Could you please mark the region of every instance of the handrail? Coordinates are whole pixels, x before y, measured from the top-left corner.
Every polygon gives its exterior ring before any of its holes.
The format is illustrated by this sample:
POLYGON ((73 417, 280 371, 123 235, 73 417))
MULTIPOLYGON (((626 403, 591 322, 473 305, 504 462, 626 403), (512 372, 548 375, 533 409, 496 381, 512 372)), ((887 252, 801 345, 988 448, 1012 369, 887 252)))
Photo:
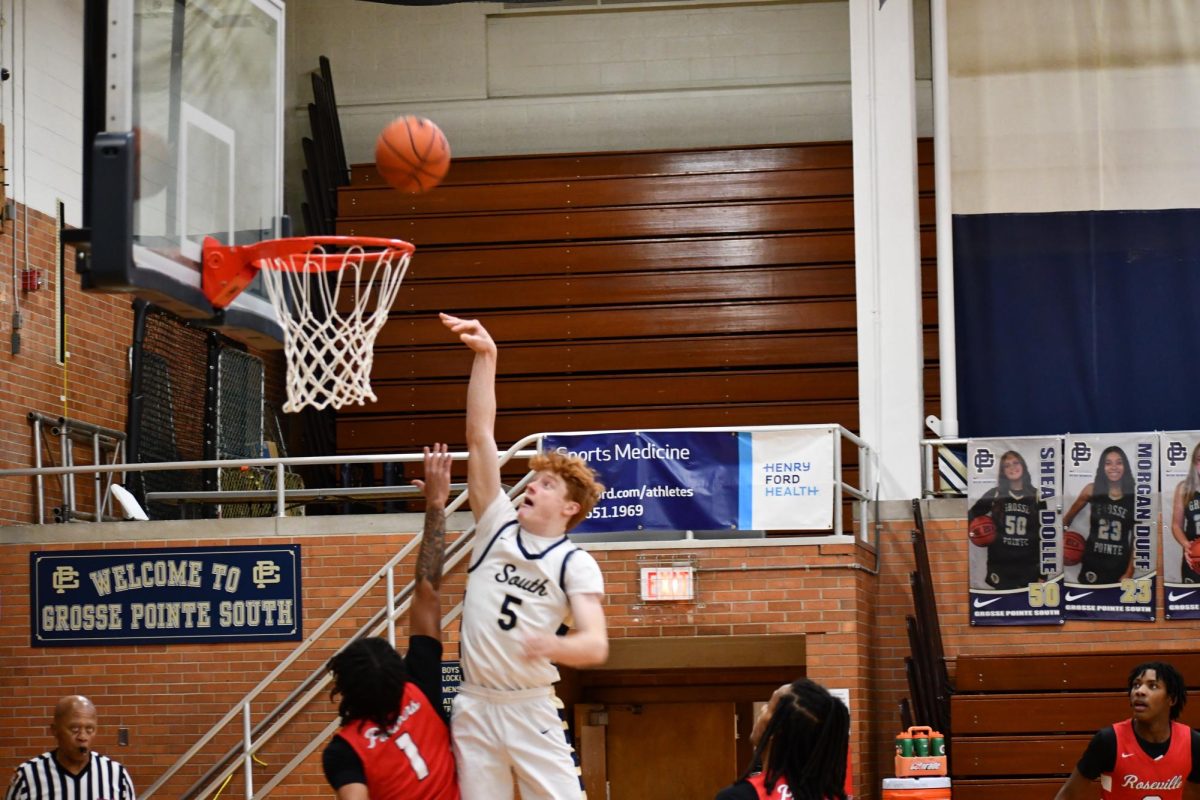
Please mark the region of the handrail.
MULTIPOLYGON (((364 464, 420 462, 424 458, 421 453, 397 454, 287 457, 248 459, 227 459, 140 463, 100 464, 73 466, 0 469, 0 478, 13 477, 68 475, 87 473, 111 473, 169 471, 200 469, 256 467, 269 467, 276 470, 276 517, 283 517, 286 513, 286 487, 281 475, 285 467, 336 464, 364 464)), ((523 449, 528 442, 539 439, 542 434, 534 434, 524 438, 510 449, 514 456, 531 457, 535 452, 523 449)), ((449 454, 457 459, 468 457, 464 451, 449 454)))

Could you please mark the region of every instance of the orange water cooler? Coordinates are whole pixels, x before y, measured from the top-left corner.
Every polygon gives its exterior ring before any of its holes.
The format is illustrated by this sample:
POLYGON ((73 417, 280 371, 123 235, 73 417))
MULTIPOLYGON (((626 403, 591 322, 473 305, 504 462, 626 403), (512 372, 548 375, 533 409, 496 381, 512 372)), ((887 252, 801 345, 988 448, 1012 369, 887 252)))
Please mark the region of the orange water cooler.
POLYGON ((890 778, 882 780, 883 788, 882 800, 951 800, 951 778, 943 777, 907 778, 890 778))

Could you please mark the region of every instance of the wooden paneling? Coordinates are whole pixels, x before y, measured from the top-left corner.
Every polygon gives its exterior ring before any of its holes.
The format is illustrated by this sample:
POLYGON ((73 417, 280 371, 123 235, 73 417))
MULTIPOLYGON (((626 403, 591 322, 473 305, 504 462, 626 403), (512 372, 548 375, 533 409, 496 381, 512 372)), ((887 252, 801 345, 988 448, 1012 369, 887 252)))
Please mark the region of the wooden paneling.
MULTIPOLYGON (((980 656, 959 658, 956 664, 955 683, 959 692, 1024 692, 1053 689, 1063 691, 1126 690, 1129 673, 1135 666, 1145 662, 1164 659, 1163 653, 1135 652, 1125 653, 1099 653, 1071 655, 1017 656, 980 656)), ((1171 653, 1167 659, 1184 675, 1200 675, 1200 653, 1171 653)))
MULTIPOLYGON (((615 177, 586 180, 549 181, 483 186, 449 185, 438 191, 404 197, 401 204, 409 214, 462 213, 527 210, 568 207, 578 209, 628 205, 630 196, 636 196, 640 205, 718 203, 841 196, 852 194, 853 171, 847 168, 831 170, 725 173, 646 177, 615 177)), ((339 194, 339 215, 343 220, 393 216, 398 205, 389 188, 364 188, 348 187, 339 194)))
MULTIPOLYGON (((663 151, 516 156, 454 160, 444 183, 450 185, 465 183, 486 184, 624 175, 669 175, 739 171, 760 172, 778 170, 852 167, 852 151, 844 141, 793 146, 775 146, 685 151, 663 151)), ((381 182, 373 164, 358 164, 352 168, 352 185, 376 185, 381 182)), ((925 152, 931 156, 932 148, 926 145, 925 152)))
POLYGON ((473 215, 449 215, 339 220, 337 230, 340 235, 383 236, 405 239, 418 247, 443 244, 533 242, 650 237, 715 235, 734 233, 773 233, 787 231, 847 230, 853 227, 853 202, 848 199, 611 208, 594 209, 502 212, 473 215))
MULTIPOLYGON (((789 424, 841 424, 850 429, 857 427, 857 400, 852 401, 813 403, 770 403, 747 405, 724 404, 708 407, 676 405, 645 409, 615 406, 607 409, 576 411, 563 410, 550 414, 533 411, 502 411, 497 418, 496 431, 498 442, 508 445, 534 432, 692 427, 780 424, 783 419, 789 424)), ((339 412, 337 420, 337 437, 339 452, 352 453, 406 452, 435 440, 461 444, 464 435, 462 411, 451 414, 402 414, 396 413, 353 416, 339 412)))
MULTIPOLYGON (((735 302, 691 303, 687 305, 648 304, 635 307, 585 308, 555 313, 517 311, 489 313, 486 318, 488 329, 498 342, 573 342, 591 339, 745 334, 755 332, 800 332, 810 329, 827 330, 845 327, 847 306, 853 313, 853 303, 773 301, 747 305, 735 302)), ((377 347, 408 345, 443 345, 454 340, 431 311, 411 315, 394 313, 377 340, 377 347)), ((443 310, 470 316, 473 309, 456 305, 443 310)))
POLYGON ((435 312, 450 308, 477 309, 480 314, 487 310, 538 307, 560 308, 612 304, 617 297, 625 306, 655 303, 667 298, 676 303, 700 303, 735 300, 747 301, 789 298, 807 298, 854 297, 855 279, 853 266, 841 267, 775 267, 767 269, 713 270, 679 273, 666 271, 561 277, 495 279, 484 282, 429 283, 401 288, 395 307, 416 312, 435 312))
POLYGON ((823 232, 814 234, 799 233, 760 237, 719 237, 634 240, 611 242, 606 241, 565 244, 551 243, 497 247, 432 248, 418 250, 412 261, 409 279, 481 278, 526 275, 550 275, 715 268, 730 270, 742 268, 818 264, 848 264, 854 261, 854 242, 852 232, 823 232))
MULTIPOLYGON (((1082 653, 1075 655, 965 656, 956 660, 955 693, 950 701, 953 724, 951 769, 954 779, 954 797, 975 800, 993 800, 1003 797, 1052 798, 1075 765, 1096 731, 1130 715, 1128 688, 1129 672, 1140 663, 1163 659, 1163 653, 1082 653)), ((1200 670, 1200 653, 1172 653, 1165 657, 1186 676, 1200 670)), ((1200 719, 1200 711, 1186 706, 1179 721, 1194 727, 1200 719)))
MULTIPOLYGON (((849 142, 702 150, 458 159, 441 188, 413 197, 382 188, 370 165, 355 167, 353 185, 340 191, 339 233, 404 237, 418 247, 388 322, 377 340, 372 383, 379 402, 338 412, 337 449, 348 454, 406 451, 439 439, 461 447, 466 386, 472 356, 436 319, 439 311, 481 318, 499 344, 497 439, 504 446, 538 431, 829 423, 858 429, 852 151, 849 142)), ((932 153, 922 141, 920 179, 922 219, 932 222, 932 153)), ((925 301, 927 358, 936 353, 936 303, 930 294, 925 301)), ((935 246, 931 227, 922 230, 922 249, 931 259, 935 246)), ((932 260, 921 265, 926 286, 935 285, 932 260)), ((857 452, 846 456, 847 475, 857 476, 857 452)), ((927 392, 935 390, 936 370, 927 369, 927 392)))
POLYGON ((1093 736, 1089 734, 1050 737, 1040 736, 1025 736, 955 739, 952 751, 954 777, 1003 776, 1028 776, 1069 775, 1093 736))
POLYGON ((956 800, 1013 800, 1017 797, 1021 800, 1053 800, 1066 778, 1009 778, 1002 781, 968 780, 954 780, 953 785, 953 795, 956 800))
MULTIPOLYGON (((619 372, 631 363, 671 364, 675 370, 706 370, 737 367, 750 369, 787 365, 849 364, 856 360, 855 333, 810 334, 789 334, 737 335, 722 337, 696 337, 517 344, 506 346, 501 364, 504 374, 544 375, 619 372)), ((456 343, 450 348, 377 348, 375 358, 376 374, 412 378, 452 377, 458 379, 469 371, 472 357, 469 351, 456 343)))
POLYGON ((1036 725, 1039 732, 1058 733, 1091 733, 1129 714, 1129 698, 1125 692, 1087 693, 988 695, 954 695, 950 701, 955 736, 1031 733, 1036 725), (1037 708, 1036 717, 1031 719, 1031 710, 1037 708))
MULTIPOLYGON (((847 141, 789 145, 670 151, 657 151, 555 155, 527 155, 455 159, 443 185, 517 183, 534 180, 552 180, 620 175, 670 175, 737 171, 766 172, 779 170, 849 168, 853 165, 852 151, 847 141)), ((352 166, 352 185, 361 186, 382 184, 373 163, 352 166)), ((918 140, 918 162, 922 165, 933 165, 932 139, 918 140)))
MULTIPOLYGON (((854 260, 854 239, 852 231, 799 233, 759 236, 652 239, 537 244, 453 246, 419 249, 412 260, 406 282, 455 278, 481 278, 529 275, 555 275, 656 270, 708 269, 713 268, 732 270, 740 268, 814 264, 852 264, 854 260)), ((936 245, 934 232, 921 233, 922 250, 933 253, 936 245)))

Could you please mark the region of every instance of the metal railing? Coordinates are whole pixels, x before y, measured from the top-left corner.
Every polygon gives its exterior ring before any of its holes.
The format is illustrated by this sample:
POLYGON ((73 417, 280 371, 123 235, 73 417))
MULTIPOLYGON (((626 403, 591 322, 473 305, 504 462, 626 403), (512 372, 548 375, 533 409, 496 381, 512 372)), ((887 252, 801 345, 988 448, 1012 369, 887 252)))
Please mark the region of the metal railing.
MULTIPOLYGON (((68 468, 74 466, 74 444, 83 444, 91 447, 92 460, 95 466, 103 465, 102 459, 110 454, 112 461, 106 465, 110 467, 123 463, 125 454, 125 433, 70 418, 31 411, 26 415, 32 426, 33 443, 34 481, 37 524, 45 524, 45 477, 48 473, 42 471, 43 444, 49 445, 48 439, 43 440, 43 430, 48 429, 49 436, 58 437, 61 463, 68 468)), ((112 480, 112 470, 84 469, 83 473, 91 472, 93 479, 94 511, 91 517, 93 522, 108 518, 111 505, 110 488, 112 480), (101 480, 104 474, 108 475, 107 484, 101 480)), ((77 518, 75 473, 63 473, 61 484, 62 506, 56 511, 56 520, 66 522, 77 518)), ((47 448, 47 456, 53 452, 47 448)))

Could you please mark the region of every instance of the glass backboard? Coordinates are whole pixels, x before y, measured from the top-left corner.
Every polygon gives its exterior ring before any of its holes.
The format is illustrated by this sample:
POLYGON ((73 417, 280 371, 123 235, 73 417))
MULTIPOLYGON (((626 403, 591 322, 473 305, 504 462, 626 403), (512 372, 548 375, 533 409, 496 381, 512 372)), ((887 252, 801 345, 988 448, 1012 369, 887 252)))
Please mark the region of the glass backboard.
POLYGON ((92 254, 84 279, 85 289, 132 292, 185 317, 207 319, 230 334, 260 344, 274 344, 283 335, 257 280, 221 314, 206 301, 200 287, 201 243, 209 235, 226 244, 248 244, 285 235, 282 210, 284 10, 282 0, 108 0, 105 40, 104 127, 107 132, 85 147, 85 158, 92 159, 92 254), (132 194, 127 214, 109 208, 109 202, 126 203, 132 194))

